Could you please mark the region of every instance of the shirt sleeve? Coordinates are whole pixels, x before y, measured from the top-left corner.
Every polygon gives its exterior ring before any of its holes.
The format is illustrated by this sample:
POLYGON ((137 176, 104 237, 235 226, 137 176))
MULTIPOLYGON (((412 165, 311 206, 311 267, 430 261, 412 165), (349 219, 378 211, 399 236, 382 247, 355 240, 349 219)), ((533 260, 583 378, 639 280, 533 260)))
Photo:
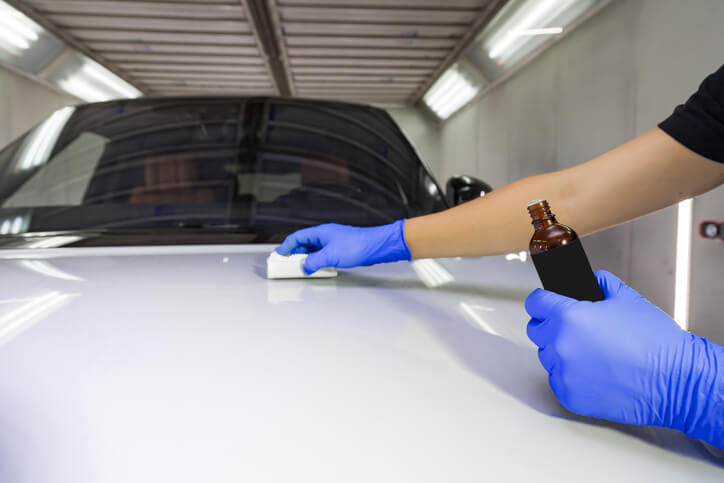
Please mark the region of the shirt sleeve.
POLYGON ((698 154, 717 162, 724 163, 724 65, 702 82, 697 92, 692 95, 685 103, 676 107, 672 115, 659 124, 659 128, 683 145, 698 154))

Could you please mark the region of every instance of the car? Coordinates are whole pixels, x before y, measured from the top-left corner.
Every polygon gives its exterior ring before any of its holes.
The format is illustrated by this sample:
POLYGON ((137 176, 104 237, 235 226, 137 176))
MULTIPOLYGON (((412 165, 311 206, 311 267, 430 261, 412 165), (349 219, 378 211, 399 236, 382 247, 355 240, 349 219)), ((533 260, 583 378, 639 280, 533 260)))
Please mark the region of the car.
POLYGON ((389 115, 379 108, 347 103, 271 97, 197 97, 124 100, 62 108, 0 152, 0 482, 324 482, 611 481, 723 481, 724 467, 712 449, 677 432, 657 428, 624 426, 576 416, 557 403, 525 329, 524 298, 539 282, 525 252, 496 257, 419 260, 342 270, 337 278, 267 280, 265 258, 284 237, 298 228, 328 222, 369 226, 436 212, 485 194, 491 187, 467 175, 452 179, 445 193, 389 115))

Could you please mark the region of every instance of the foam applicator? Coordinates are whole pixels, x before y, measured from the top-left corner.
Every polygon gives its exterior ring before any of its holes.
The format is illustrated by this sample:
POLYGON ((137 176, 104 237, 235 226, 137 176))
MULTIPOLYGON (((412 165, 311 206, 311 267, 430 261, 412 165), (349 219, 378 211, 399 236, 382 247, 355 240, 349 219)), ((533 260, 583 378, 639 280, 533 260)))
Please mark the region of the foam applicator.
POLYGON ((307 258, 307 254, 295 254, 288 256, 281 255, 274 250, 267 259, 267 279, 313 278, 327 278, 336 277, 338 273, 336 268, 332 267, 323 268, 310 275, 306 275, 303 270, 303 266, 307 258))

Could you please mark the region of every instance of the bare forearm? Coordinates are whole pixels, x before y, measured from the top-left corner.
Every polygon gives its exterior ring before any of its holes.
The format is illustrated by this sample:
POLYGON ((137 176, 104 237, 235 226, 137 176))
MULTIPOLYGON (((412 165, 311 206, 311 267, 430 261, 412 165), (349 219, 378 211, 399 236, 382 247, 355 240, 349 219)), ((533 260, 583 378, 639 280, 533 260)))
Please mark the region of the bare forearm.
POLYGON ((532 232, 526 206, 532 200, 546 197, 561 221, 572 226, 583 235, 627 221, 670 205, 713 188, 724 182, 724 167, 689 151, 657 128, 590 161, 569 169, 522 179, 497 190, 481 198, 443 212, 407 220, 405 224, 405 239, 413 258, 492 255, 526 249, 532 232))

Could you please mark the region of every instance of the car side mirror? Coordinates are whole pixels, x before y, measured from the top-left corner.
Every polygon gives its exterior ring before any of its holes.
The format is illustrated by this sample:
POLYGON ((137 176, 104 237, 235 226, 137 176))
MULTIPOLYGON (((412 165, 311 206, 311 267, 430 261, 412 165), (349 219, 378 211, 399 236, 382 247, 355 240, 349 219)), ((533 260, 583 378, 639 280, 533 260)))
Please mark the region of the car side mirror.
POLYGON ((460 175, 449 178, 446 184, 446 198, 450 206, 455 206, 480 197, 494 190, 490 185, 483 181, 473 177, 465 175, 460 175))

